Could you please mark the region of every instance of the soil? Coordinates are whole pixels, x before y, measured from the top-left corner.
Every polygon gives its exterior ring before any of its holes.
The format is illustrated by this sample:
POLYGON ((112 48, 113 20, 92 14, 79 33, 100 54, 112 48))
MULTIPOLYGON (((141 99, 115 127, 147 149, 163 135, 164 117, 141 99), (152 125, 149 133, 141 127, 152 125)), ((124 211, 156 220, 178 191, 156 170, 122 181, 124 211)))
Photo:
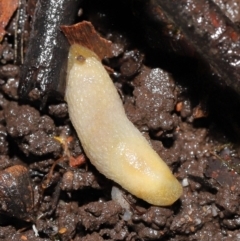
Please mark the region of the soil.
MULTIPOLYGON (((68 116, 67 105, 64 101, 50 99, 43 109, 37 102, 19 99, 18 92, 20 65, 15 63, 13 26, 16 16, 12 19, 7 29, 9 33, 0 46, 0 169, 0 201, 0 240, 46 241, 55 240, 69 241, 136 240, 187 241, 203 240, 220 241, 240 240, 240 182, 239 121, 238 110, 240 102, 238 96, 235 92, 218 85, 206 70, 206 63, 202 63, 198 58, 186 56, 151 44, 155 36, 146 36, 146 25, 139 25, 139 15, 135 13, 135 5, 127 1, 91 0, 82 2, 82 15, 78 18, 90 21, 102 36, 113 41, 118 49, 122 49, 123 53, 113 58, 104 60, 104 64, 114 70, 111 75, 121 97, 128 117, 149 141, 156 151, 168 165, 183 186, 183 196, 170 207, 161 207, 153 206, 133 196, 98 172, 86 157, 68 116), (113 187, 118 194, 117 199, 113 194, 113 187)), ((236 9, 240 1, 230 0, 228 1, 216 1, 236 25, 240 18, 240 13, 236 9)))

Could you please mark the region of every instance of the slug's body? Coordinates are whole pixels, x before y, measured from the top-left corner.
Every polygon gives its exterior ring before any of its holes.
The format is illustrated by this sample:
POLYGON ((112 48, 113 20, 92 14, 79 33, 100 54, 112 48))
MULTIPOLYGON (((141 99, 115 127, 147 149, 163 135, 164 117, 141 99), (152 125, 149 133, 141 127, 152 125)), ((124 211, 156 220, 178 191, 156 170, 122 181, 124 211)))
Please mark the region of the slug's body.
POLYGON ((116 182, 131 193, 140 198, 154 205, 170 205, 178 199, 182 192, 182 187, 173 175, 168 167, 150 146, 147 141, 132 123, 127 118, 120 98, 115 87, 108 74, 95 54, 89 50, 79 45, 73 45, 70 50, 67 83, 65 98, 68 104, 70 118, 80 139, 85 152, 93 165, 103 174, 116 182))

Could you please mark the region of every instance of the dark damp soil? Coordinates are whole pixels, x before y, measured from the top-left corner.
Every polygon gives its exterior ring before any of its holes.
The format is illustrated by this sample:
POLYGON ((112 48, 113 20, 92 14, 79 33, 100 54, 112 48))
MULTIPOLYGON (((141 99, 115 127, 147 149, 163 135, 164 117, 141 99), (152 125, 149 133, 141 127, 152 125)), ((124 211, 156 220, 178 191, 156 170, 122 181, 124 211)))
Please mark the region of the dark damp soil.
MULTIPOLYGON (((115 183, 107 179, 95 169, 85 155, 68 117, 67 104, 63 101, 50 100, 42 110, 35 102, 19 100, 17 89, 18 85, 20 66, 14 63, 14 37, 12 33, 13 22, 9 24, 9 34, 0 45, 0 159, 0 204, 0 240, 36 240, 90 241, 113 240, 160 240, 164 241, 223 240, 240 240, 240 198, 239 105, 239 98, 233 91, 216 85, 204 68, 206 64, 193 57, 187 57, 167 49, 163 50, 151 44, 155 36, 146 36, 146 26, 141 26, 135 5, 137 1, 125 1, 91 0, 82 2, 83 13, 79 21, 83 19, 89 20, 104 37, 110 39, 120 48, 124 49, 122 54, 103 63, 114 70, 111 76, 122 99, 128 117, 149 141, 157 152, 168 165, 183 186, 183 194, 179 200, 170 207, 159 207, 150 205, 128 193, 115 183), (18 165, 26 167, 21 169, 18 165)), ((238 1, 216 1, 227 15, 235 22, 239 21, 238 1)), ((16 15, 11 21, 16 21, 16 15)))

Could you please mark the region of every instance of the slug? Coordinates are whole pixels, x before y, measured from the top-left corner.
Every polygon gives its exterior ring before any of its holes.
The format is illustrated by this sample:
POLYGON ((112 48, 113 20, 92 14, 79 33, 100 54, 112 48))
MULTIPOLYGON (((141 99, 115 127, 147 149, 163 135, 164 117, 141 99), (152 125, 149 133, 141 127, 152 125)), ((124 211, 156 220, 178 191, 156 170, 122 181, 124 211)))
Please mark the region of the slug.
POLYGON ((138 129, 130 122, 125 113, 121 100, 113 83, 98 57, 91 50, 79 45, 75 44, 70 47, 65 99, 68 104, 70 118, 81 142, 84 150, 93 165, 103 174, 108 178, 119 184, 125 189, 137 197, 142 199, 153 205, 165 206, 173 204, 182 194, 182 187, 170 170, 166 164, 150 146, 148 142, 142 135, 138 129))

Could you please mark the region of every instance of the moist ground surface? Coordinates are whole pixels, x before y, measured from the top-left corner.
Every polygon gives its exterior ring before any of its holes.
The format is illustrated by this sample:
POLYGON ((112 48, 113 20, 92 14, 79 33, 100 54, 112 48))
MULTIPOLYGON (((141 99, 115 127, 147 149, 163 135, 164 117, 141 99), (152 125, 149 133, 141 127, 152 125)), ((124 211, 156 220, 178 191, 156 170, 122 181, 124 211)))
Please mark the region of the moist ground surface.
MULTIPOLYGON (((134 14, 135 6, 127 1, 117 2, 100 0, 82 1, 83 15, 79 18, 89 20, 105 38, 111 39, 123 53, 103 63, 113 69, 111 76, 122 99, 127 116, 149 141, 152 146, 168 165, 183 186, 183 194, 179 200, 170 207, 156 207, 136 198, 102 175, 93 167, 85 155, 68 117, 67 104, 63 101, 50 100, 42 110, 36 102, 20 100, 17 93, 20 66, 14 63, 14 49, 13 24, 9 23, 9 33, 0 46, 0 171, 0 199, 0 240, 47 240, 79 241, 122 240, 160 240, 164 241, 223 240, 240 240, 240 208, 239 204, 240 192, 239 125, 237 112, 240 104, 238 96, 216 84, 203 70, 206 63, 202 63, 196 58, 191 58, 176 54, 151 45, 146 39, 146 27, 138 25, 139 14, 134 14), (22 174, 9 167, 21 165, 27 168, 22 168, 22 174), (23 183, 21 174, 27 181, 23 183)), ((217 1, 222 9, 228 9, 227 15, 235 22, 239 21, 238 12, 234 10, 239 1, 217 1)), ((16 15, 11 21, 16 21, 16 15)))

